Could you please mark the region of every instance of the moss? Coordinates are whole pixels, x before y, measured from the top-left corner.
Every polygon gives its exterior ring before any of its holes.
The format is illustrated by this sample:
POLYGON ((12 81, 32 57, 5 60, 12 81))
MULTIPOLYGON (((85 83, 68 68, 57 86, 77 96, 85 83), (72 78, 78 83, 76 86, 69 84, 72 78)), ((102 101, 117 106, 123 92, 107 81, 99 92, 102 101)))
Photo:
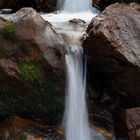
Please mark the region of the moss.
POLYGON ((55 124, 61 121, 62 115, 63 114, 64 102, 63 96, 61 94, 61 89, 59 86, 59 82, 54 80, 48 79, 46 79, 43 72, 38 64, 32 61, 24 61, 19 64, 20 74, 21 77, 25 84, 23 87, 26 89, 24 94, 23 95, 18 92, 20 91, 16 91, 16 93, 12 88, 14 87, 9 87, 8 85, 4 83, 0 84, 0 117, 5 117, 15 115, 25 117, 25 116, 32 119, 37 118, 39 118, 45 121, 49 124, 55 124))
POLYGON ((3 25, 2 30, 3 36, 8 39, 12 39, 12 38, 15 34, 16 28, 15 30, 15 25, 11 22, 7 22, 3 25))
POLYGON ((40 84, 43 79, 44 76, 43 73, 40 68, 39 65, 32 61, 23 61, 25 62, 21 62, 19 65, 20 73, 21 78, 24 80, 29 82, 29 83, 33 84, 37 83, 35 84, 40 84))

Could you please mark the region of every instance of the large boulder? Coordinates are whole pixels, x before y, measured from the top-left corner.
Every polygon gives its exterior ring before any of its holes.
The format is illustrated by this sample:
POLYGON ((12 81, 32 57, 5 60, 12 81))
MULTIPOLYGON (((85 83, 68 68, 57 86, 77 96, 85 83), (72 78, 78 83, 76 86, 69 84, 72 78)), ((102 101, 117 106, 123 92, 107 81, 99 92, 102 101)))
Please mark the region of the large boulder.
POLYGON ((98 9, 103 10, 108 6, 113 3, 119 2, 124 3, 128 3, 135 2, 139 3, 139 0, 92 0, 93 6, 97 7, 98 9))
POLYGON ((100 93, 99 97, 102 101, 103 95, 108 95, 112 98, 112 102, 113 106, 110 106, 112 110, 118 104, 124 107, 135 106, 140 105, 140 46, 140 5, 133 3, 129 5, 123 4, 115 4, 108 7, 98 16, 95 17, 91 22, 87 30, 87 36, 83 43, 84 51, 87 56, 88 76, 88 80, 90 84, 94 87, 97 92, 100 93))
POLYGON ((8 15, 1 15, 0 18, 0 73, 0 111, 0 118, 15 114, 26 117, 39 118, 44 118, 49 114, 53 121, 57 119, 55 118, 60 118, 63 105, 64 82, 64 59, 65 49, 62 41, 58 34, 54 31, 51 24, 43 19, 36 11, 31 8, 24 8, 14 14, 8 15), (51 104, 52 100, 54 102, 51 104))
POLYGON ((121 131, 124 132, 124 133, 128 140, 139 140, 140 138, 140 108, 138 107, 136 108, 132 108, 125 110, 122 114, 122 121, 123 127, 121 131))

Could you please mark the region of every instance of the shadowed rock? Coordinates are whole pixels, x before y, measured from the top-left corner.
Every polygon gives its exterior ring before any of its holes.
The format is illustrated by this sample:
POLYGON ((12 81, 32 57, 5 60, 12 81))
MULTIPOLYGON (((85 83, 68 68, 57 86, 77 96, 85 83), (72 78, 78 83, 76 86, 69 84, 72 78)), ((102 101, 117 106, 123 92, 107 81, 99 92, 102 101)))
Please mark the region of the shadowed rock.
POLYGON ((90 84, 94 86, 96 90, 103 94, 106 93, 108 94, 117 100, 124 106, 131 106, 140 105, 140 76, 140 19, 140 5, 132 3, 130 6, 125 4, 115 4, 108 7, 104 10, 102 14, 94 18, 91 22, 87 30, 87 37, 83 43, 84 50, 87 56, 88 70, 89 80, 90 84))

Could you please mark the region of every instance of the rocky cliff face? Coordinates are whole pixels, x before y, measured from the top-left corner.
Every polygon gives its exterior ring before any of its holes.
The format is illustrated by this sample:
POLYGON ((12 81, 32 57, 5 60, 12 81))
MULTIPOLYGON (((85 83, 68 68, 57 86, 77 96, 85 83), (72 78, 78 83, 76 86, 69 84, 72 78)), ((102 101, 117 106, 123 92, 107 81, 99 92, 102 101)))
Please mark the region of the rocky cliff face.
POLYGON ((49 115, 55 120, 61 113, 63 106, 63 99, 62 95, 64 92, 64 56, 65 50, 62 43, 60 43, 61 39, 57 34, 52 28, 51 24, 43 20, 41 16, 37 12, 31 8, 24 8, 12 15, 1 15, 0 18, 0 73, 0 100, 1 104, 0 109, 0 116, 3 117, 15 114, 22 116, 26 116, 36 118, 41 117, 49 115), (55 116, 56 118, 52 117, 55 116))
MULTIPOLYGON (((93 19, 90 24, 87 30, 87 36, 83 43, 84 50, 87 57, 88 77, 88 81, 91 86, 94 90, 93 95, 93 100, 105 108, 114 114, 115 112, 115 120, 117 115, 120 116, 119 112, 124 109, 127 108, 140 106, 140 64, 140 27, 140 13, 139 8, 140 10, 140 5, 133 3, 129 5, 123 4, 115 4, 108 7, 98 16, 93 19)), ((128 136, 130 140, 133 137, 128 136)))
POLYGON ((90 75, 89 79, 94 86, 98 89, 101 89, 101 93, 108 93, 115 96, 121 104, 123 104, 127 106, 133 104, 131 105, 139 104, 140 96, 140 86, 139 88, 140 82, 140 57, 139 59, 140 52, 139 43, 140 45, 139 30, 139 24, 140 24, 139 20, 140 16, 139 10, 140 6, 133 4, 129 6, 124 4, 115 4, 110 6, 100 15, 94 18, 90 24, 87 30, 87 37, 83 44, 86 53, 88 57, 87 61, 88 65, 89 75, 90 75))

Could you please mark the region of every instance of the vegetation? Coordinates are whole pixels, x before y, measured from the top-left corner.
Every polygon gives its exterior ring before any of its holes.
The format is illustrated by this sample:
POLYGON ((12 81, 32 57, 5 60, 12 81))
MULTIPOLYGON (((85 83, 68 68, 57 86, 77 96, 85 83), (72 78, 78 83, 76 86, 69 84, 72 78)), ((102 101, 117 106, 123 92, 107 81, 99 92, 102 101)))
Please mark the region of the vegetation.
POLYGON ((43 73, 40 68, 35 62, 31 61, 25 61, 19 64, 20 74, 20 75, 22 79, 31 83, 32 84, 41 84, 42 81, 44 76, 43 73))
POLYGON ((15 32, 15 25, 11 22, 7 22, 3 25, 2 32, 5 38, 10 39, 14 36, 15 32))
POLYGON ((32 61, 26 61, 19 63, 20 75, 20 76, 22 80, 23 80, 25 84, 22 88, 22 92, 25 94, 23 95, 17 91, 16 92, 13 86, 11 87, 9 82, 7 85, 7 81, 3 82, 1 80, 0 87, 0 117, 5 117, 15 115, 21 116, 21 117, 26 115, 26 117, 32 118, 40 118, 47 122, 48 123, 53 124, 58 122, 62 116, 62 114, 64 106, 63 96, 61 94, 61 90, 58 83, 55 81, 50 79, 46 79, 42 70, 40 66, 36 63, 32 61), (24 113, 29 111, 29 113, 24 114, 24 113))
MULTIPOLYGON (((63 109, 63 99, 61 95, 58 94, 61 92, 60 89, 55 81, 52 82, 50 79, 46 79, 43 72, 38 64, 32 61, 24 61, 19 64, 20 73, 20 77, 26 82, 27 88, 29 91, 30 89, 28 96, 24 97, 19 103, 20 108, 23 104, 25 108, 29 108, 32 110, 35 110, 35 112, 33 111, 33 114, 40 118, 42 116, 47 116, 48 120, 49 120, 48 123, 54 123, 55 121, 54 115, 55 117, 59 114, 57 113, 62 113, 63 109), (35 96, 34 97, 32 93, 34 89, 38 94, 35 96), (37 115, 36 113, 37 111, 37 115)), ((15 110, 19 110, 18 108, 15 110)))

